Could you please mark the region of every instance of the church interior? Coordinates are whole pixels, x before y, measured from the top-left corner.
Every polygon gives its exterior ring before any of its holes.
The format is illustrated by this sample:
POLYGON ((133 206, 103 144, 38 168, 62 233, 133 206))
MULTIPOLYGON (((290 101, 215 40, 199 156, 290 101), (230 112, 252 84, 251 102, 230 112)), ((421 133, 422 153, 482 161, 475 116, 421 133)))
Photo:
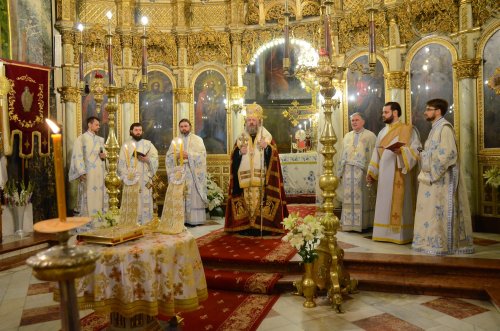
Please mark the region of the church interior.
MULTIPOLYGON (((500 6, 497 0, 45 0, 0 0, 0 238, 0 330, 427 330, 499 330, 500 321, 500 44, 500 6), (389 100, 401 104, 401 122, 413 125, 422 145, 433 134, 425 113, 428 100, 444 98, 450 106, 443 118, 451 124, 456 138, 457 164, 463 176, 471 217, 474 253, 435 256, 413 251, 411 242, 378 242, 370 229, 342 232, 343 186, 337 174, 344 138, 352 129, 350 115, 359 114, 364 120, 364 128, 377 135, 385 126, 381 111, 389 100), (289 212, 321 223, 324 233, 310 262, 280 236, 263 235, 261 220, 260 236, 229 235, 224 232, 233 182, 233 151, 247 130, 247 108, 254 103, 263 107, 262 125, 270 132, 279 161, 275 174, 282 179, 278 186, 289 212), (182 152, 180 125, 180 120, 189 119, 191 132, 201 138, 206 149, 207 205, 205 223, 184 228, 181 233, 165 231, 164 215, 178 217, 188 190, 169 174, 168 153, 182 152), (145 185, 152 193, 152 215, 143 225, 114 223, 122 205, 124 187, 117 173, 122 149, 131 138, 129 128, 139 122, 144 136, 157 150, 157 168, 145 185), (88 127, 87 119, 93 116, 101 123, 95 135, 104 138, 100 153, 106 152, 105 170, 106 214, 79 216, 80 183, 69 178, 74 146, 88 127), (107 224, 100 233, 92 230, 96 219, 107 224)), ((377 190, 368 184, 363 189, 374 208, 377 190)))

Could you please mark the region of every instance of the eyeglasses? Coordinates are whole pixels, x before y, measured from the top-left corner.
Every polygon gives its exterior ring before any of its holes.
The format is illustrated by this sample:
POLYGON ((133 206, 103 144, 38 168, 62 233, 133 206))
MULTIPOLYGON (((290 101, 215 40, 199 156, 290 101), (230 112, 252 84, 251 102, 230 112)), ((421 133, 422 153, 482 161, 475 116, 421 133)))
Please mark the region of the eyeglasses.
POLYGON ((435 111, 439 109, 436 108, 428 107, 424 110, 427 111, 435 111))

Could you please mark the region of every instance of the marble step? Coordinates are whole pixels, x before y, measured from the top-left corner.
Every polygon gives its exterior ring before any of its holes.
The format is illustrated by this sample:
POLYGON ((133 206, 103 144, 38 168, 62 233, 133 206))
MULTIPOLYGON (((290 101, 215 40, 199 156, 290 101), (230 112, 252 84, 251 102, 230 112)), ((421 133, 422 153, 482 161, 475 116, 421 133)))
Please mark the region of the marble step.
POLYGON ((0 245, 0 271, 9 269, 23 264, 27 258, 35 254, 48 248, 57 243, 55 235, 51 235, 36 233, 30 233, 29 236, 20 239, 15 236, 8 236, 3 238, 3 241, 0 245))

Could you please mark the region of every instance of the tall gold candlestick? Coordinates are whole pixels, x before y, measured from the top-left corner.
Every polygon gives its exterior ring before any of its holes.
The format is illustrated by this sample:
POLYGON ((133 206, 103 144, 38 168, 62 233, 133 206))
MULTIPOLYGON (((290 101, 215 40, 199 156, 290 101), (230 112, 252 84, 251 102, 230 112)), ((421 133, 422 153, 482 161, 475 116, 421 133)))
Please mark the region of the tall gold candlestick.
POLYGON ((62 149, 62 136, 59 128, 55 123, 48 119, 46 119, 47 124, 49 125, 53 133, 51 136, 53 142, 54 156, 55 175, 56 181, 56 189, 58 212, 58 217, 61 222, 66 222, 66 209, 65 190, 65 186, 62 149))

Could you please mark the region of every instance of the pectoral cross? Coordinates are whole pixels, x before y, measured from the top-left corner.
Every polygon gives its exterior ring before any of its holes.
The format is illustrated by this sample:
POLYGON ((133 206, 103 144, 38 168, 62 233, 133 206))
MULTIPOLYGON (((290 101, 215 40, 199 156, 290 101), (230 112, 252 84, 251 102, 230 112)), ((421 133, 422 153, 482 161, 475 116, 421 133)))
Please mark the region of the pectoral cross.
POLYGON ((158 216, 158 199, 160 196, 159 192, 165 188, 166 186, 160 176, 156 175, 152 176, 146 186, 148 189, 152 189, 153 209, 153 218, 149 224, 152 229, 154 230, 158 225, 160 220, 158 216))

